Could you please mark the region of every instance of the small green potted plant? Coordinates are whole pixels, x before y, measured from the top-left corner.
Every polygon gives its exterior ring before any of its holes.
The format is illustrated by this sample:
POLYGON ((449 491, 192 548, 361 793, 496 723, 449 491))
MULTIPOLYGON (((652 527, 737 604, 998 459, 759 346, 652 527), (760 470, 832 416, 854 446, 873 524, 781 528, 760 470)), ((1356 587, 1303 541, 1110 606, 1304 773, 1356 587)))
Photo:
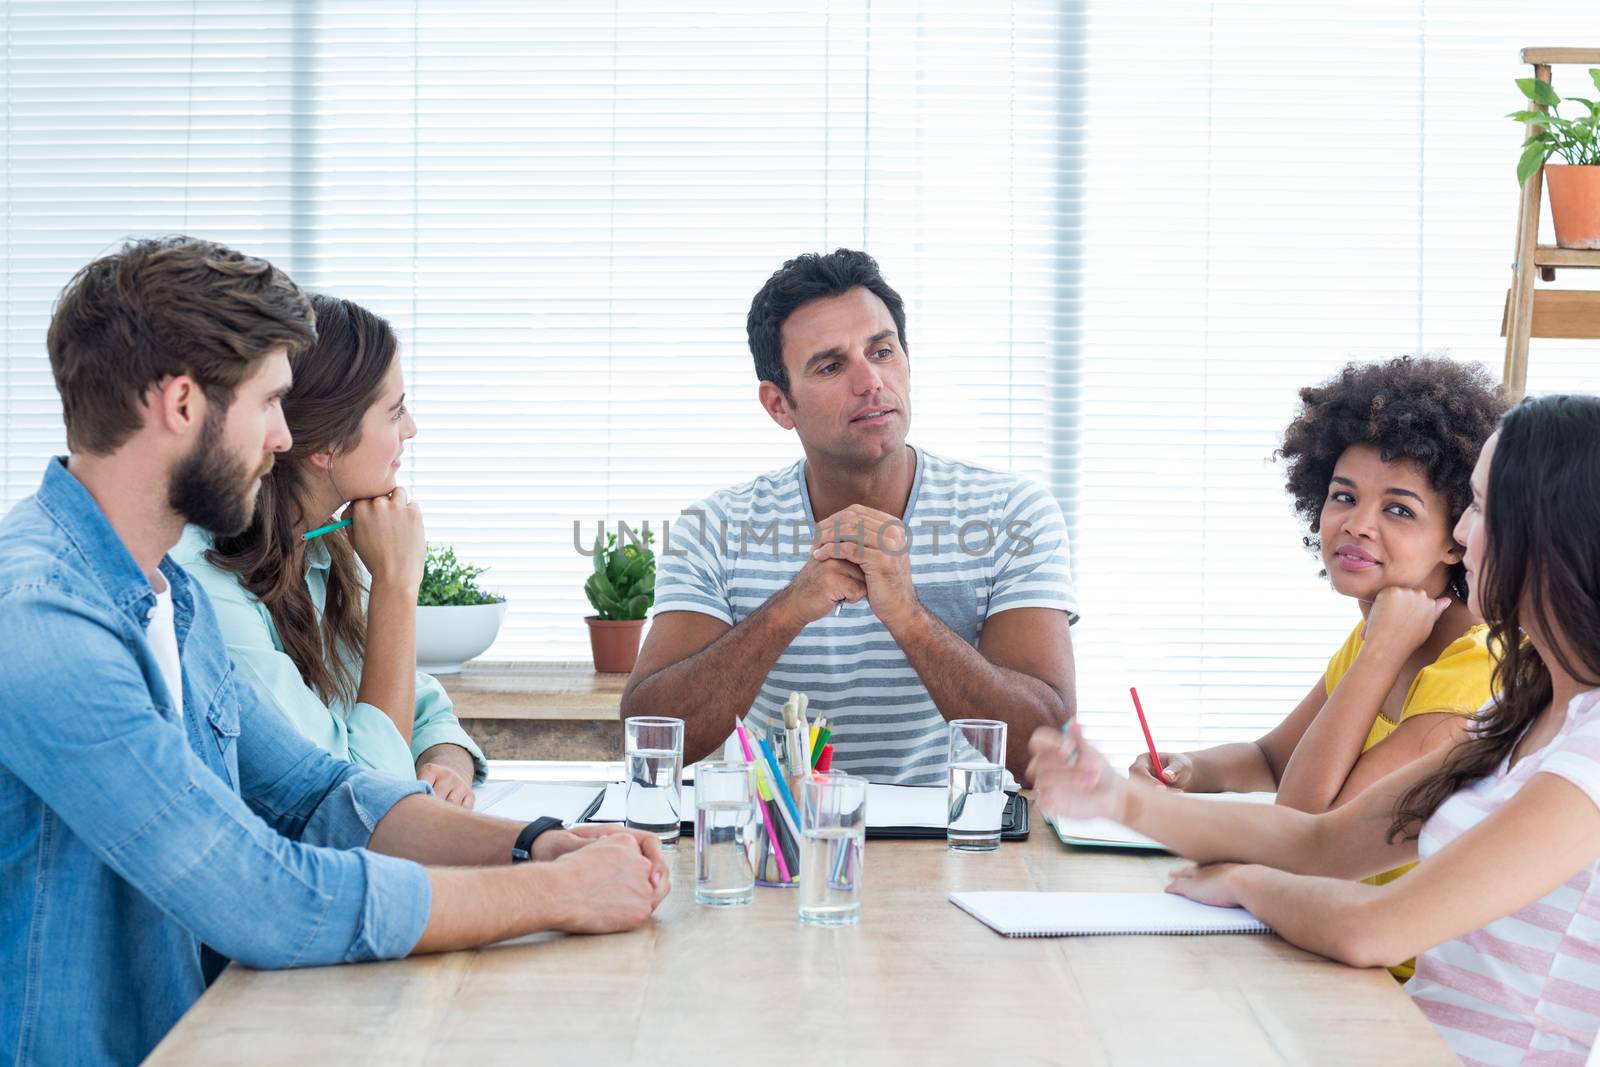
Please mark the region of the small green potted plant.
MULTIPOLYGON (((1522 78, 1515 83, 1529 100, 1550 110, 1529 109, 1511 112, 1508 117, 1541 130, 1527 139, 1516 170, 1519 187, 1543 169, 1557 244, 1563 248, 1600 249, 1600 101, 1578 97, 1562 98, 1549 83, 1533 78, 1522 78), (1556 109, 1563 101, 1582 105, 1588 112, 1583 118, 1561 118, 1556 109), (1560 156, 1565 163, 1548 163, 1553 156, 1560 156)), ((1600 67, 1588 71, 1600 97, 1600 67)))
POLYGON ((616 534, 597 536, 594 545, 593 568, 585 583, 585 593, 597 614, 586 617, 595 669, 599 672, 627 673, 633 669, 638 652, 642 627, 654 599, 656 560, 651 545, 654 536, 647 530, 642 536, 620 544, 616 534))
POLYGON ((429 545, 418 597, 416 645, 418 669, 434 675, 459 673, 465 662, 483 653, 493 644, 503 621, 507 606, 505 598, 483 591, 476 580, 487 569, 467 565, 458 560, 452 547, 440 545, 429 545))

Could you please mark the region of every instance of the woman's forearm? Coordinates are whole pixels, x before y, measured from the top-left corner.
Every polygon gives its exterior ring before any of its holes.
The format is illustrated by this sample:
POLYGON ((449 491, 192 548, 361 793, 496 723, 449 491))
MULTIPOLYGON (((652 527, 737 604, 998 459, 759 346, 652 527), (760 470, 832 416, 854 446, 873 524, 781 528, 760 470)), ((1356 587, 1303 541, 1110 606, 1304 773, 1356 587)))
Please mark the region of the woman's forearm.
POLYGON ((1227 873, 1240 904, 1290 943, 1355 967, 1393 966, 1412 955, 1411 951, 1383 945, 1382 925, 1372 920, 1384 888, 1335 878, 1292 874, 1263 866, 1241 866, 1227 873))
POLYGON ((1227 862, 1264 864, 1296 871, 1319 871, 1318 861, 1326 851, 1314 815, 1275 805, 1205 800, 1152 788, 1129 788, 1123 824, 1164 844, 1175 853, 1200 863, 1227 862))
POLYGON ((1260 746, 1253 742, 1239 742, 1220 745, 1186 754, 1192 764, 1192 776, 1186 792, 1274 792, 1278 787, 1273 771, 1260 746))
POLYGON ((408 744, 413 733, 416 671, 415 645, 416 589, 400 585, 386 585, 374 582, 368 604, 367 643, 357 700, 382 710, 390 719, 408 744))
POLYGON ((1332 809, 1361 753, 1381 705, 1397 679, 1405 657, 1368 646, 1363 649, 1295 747, 1283 771, 1278 787, 1278 803, 1314 814, 1332 809))

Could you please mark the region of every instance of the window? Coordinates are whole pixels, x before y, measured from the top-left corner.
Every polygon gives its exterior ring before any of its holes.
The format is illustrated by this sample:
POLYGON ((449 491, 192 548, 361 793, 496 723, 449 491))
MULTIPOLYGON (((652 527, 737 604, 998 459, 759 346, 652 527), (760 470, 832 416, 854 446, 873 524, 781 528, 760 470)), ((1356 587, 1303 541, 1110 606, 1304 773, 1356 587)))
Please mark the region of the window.
MULTIPOLYGON (((1318 578, 1269 458, 1301 387, 1348 361, 1439 349, 1498 368, 1515 214, 1517 49, 1595 39, 1600 15, 1576 0, 1525 9, 1487 3, 1290 5, 1188 0, 968 3, 813 0, 775 10, 740 4, 542 4, 277 0, 183 4, 13 0, 0 6, 0 75, 7 123, 0 149, 0 507, 34 490, 45 457, 64 448, 43 342, 51 299, 75 269, 130 234, 191 231, 273 258, 308 286, 363 301, 397 325, 420 431, 407 467, 433 541, 453 543, 513 605, 493 658, 585 659, 582 543, 600 520, 659 523, 705 493, 792 461, 798 445, 759 412, 743 324, 750 297, 780 261, 802 250, 867 247, 907 299, 919 444, 1049 481, 1070 515, 1083 622, 1075 631, 1084 722, 1121 762, 1140 746, 1125 687, 1139 683, 1159 742, 1173 749, 1258 735, 1311 686, 1355 616, 1318 578)), ((1529 384, 1535 391, 1600 387, 1593 343, 1536 341, 1529 384)))

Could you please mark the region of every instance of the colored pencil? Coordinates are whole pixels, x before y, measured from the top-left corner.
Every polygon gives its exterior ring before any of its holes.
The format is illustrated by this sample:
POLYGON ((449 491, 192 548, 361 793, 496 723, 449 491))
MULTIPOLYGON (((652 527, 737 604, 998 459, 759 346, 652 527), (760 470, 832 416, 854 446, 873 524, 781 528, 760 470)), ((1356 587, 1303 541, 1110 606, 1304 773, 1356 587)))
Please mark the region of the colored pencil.
POLYGON ((745 755, 755 774, 759 803, 768 837, 777 858, 780 871, 784 881, 791 881, 772 820, 771 814, 765 802, 767 798, 764 779, 760 772, 760 766, 757 762, 742 722, 736 718, 736 731, 745 755))
POLYGON ((821 761, 825 751, 829 746, 829 740, 831 736, 831 727, 824 726, 813 744, 813 751, 812 768, 818 770, 822 770, 821 761))
POLYGON ((326 525, 307 532, 303 535, 303 539, 308 541, 342 528, 352 525, 353 520, 347 518, 326 525))
POLYGON ((1130 693, 1147 745, 1153 771, 1157 781, 1164 781, 1164 772, 1153 739, 1135 687, 1130 687, 1130 693))

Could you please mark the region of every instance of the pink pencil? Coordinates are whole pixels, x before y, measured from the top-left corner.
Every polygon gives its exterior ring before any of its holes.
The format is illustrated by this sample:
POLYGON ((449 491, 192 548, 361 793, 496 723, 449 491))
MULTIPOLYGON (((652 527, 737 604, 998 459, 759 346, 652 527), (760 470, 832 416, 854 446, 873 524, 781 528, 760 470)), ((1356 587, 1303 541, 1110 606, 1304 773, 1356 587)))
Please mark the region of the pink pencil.
MULTIPOLYGON (((792 880, 780 847, 770 813, 759 794, 758 787, 757 806, 761 811, 763 820, 772 850, 778 866, 780 875, 785 883, 792 880)), ((736 717, 736 732, 748 762, 755 768, 758 786, 762 783, 761 766, 757 761, 741 720, 736 717)))

